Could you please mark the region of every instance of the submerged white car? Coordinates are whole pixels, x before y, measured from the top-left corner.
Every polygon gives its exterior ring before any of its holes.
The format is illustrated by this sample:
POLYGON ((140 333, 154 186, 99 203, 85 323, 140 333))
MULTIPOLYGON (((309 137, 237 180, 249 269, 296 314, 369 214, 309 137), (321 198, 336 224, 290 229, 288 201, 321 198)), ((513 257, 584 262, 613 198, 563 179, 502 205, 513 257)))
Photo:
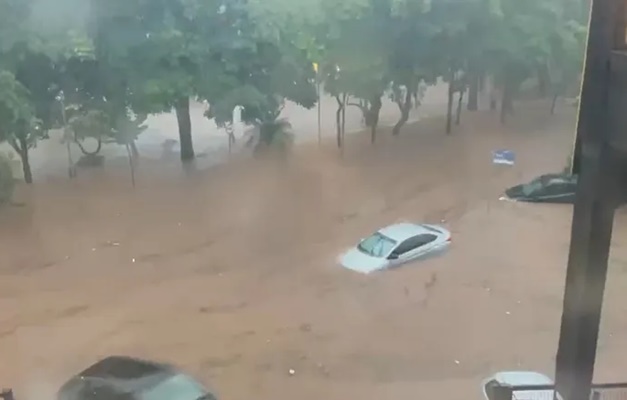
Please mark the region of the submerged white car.
MULTIPOLYGON (((482 386, 483 395, 485 400, 497 400, 493 394, 494 387, 501 386, 533 386, 549 386, 554 385, 553 380, 544 374, 532 371, 506 371, 496 373, 491 377, 483 381, 482 386)), ((554 391, 549 389, 547 390, 513 390, 512 395, 512 400, 554 400, 554 391)), ((557 400, 563 400, 558 393, 557 400)))
POLYGON ((367 274, 372 272, 397 266, 445 249, 451 242, 451 233, 441 226, 425 224, 399 223, 381 229, 359 243, 356 247, 349 250, 340 257, 340 264, 347 269, 367 274))

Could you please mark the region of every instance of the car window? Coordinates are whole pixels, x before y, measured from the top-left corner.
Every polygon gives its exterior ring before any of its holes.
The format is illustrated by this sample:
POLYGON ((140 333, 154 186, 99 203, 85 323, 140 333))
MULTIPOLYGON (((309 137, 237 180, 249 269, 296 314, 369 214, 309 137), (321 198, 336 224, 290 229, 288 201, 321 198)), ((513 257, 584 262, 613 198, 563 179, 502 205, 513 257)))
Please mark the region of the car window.
POLYGON ((490 380, 485 384, 484 389, 487 399, 488 400, 495 400, 494 393, 493 391, 494 387, 499 386, 499 385, 498 381, 494 380, 490 380))
POLYGON ((141 392, 139 396, 140 400, 169 400, 173 399, 180 400, 197 400, 205 397, 206 391, 193 379, 183 374, 179 374, 165 380, 150 388, 141 392))
POLYGON ((522 191, 525 196, 529 196, 537 194, 541 192, 544 186, 544 183, 542 179, 536 179, 522 186, 522 191))
POLYGON ((391 253, 397 256, 403 255, 404 254, 410 251, 415 247, 411 241, 413 239, 408 239, 403 242, 396 248, 395 247, 394 251, 391 253))
POLYGON ((132 400, 132 395, 127 393, 123 393, 116 390, 112 386, 98 384, 96 385, 90 384, 86 384, 81 386, 79 390, 76 394, 77 396, 73 399, 80 400, 132 400))
POLYGON ((551 182, 551 184, 545 188, 542 192, 543 195, 551 196, 558 195, 571 194, 574 190, 575 186, 569 183, 559 180, 551 182))
POLYGON ((394 248, 393 254, 398 255, 402 255, 434 241, 438 236, 431 234, 420 234, 404 241, 395 249, 394 248))
POLYGON ((420 247, 428 244, 436 240, 437 236, 433 234, 421 234, 416 237, 415 240, 416 247, 420 247))
POLYGON ((368 255, 375 257, 386 257, 392 250, 396 246, 397 242, 390 238, 385 236, 378 232, 369 237, 365 239, 357 246, 360 251, 368 255))

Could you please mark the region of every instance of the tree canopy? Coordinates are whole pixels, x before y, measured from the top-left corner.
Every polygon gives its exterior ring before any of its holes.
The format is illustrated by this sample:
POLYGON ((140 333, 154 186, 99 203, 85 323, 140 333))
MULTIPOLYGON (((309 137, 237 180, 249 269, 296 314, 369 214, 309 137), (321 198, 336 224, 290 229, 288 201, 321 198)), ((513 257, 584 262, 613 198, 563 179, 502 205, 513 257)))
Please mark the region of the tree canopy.
POLYGON ((210 105, 206 115, 220 126, 230 125, 234 109, 241 106, 243 122, 251 125, 278 124, 280 111, 287 100, 311 109, 317 101, 317 83, 338 102, 338 145, 345 107, 355 106, 361 110, 374 142, 382 100, 389 96, 398 106, 399 118, 392 133, 399 134, 412 108, 419 106, 423 89, 441 79, 449 84, 449 115, 454 94, 459 93, 459 102, 468 88, 468 110, 476 110, 479 85, 488 76, 502 92, 501 118, 505 119, 523 82, 534 78, 546 95, 561 96, 577 83, 581 71, 587 19, 587 2, 554 0, 397 0, 313 0, 302 2, 281 0, 60 0, 53 3, 42 0, 0 0, 0 140, 10 143, 21 156, 27 181, 31 181, 27 153, 52 127, 65 125, 75 141, 87 136, 132 145, 147 115, 176 111, 183 161, 194 159, 189 99, 204 101, 210 105))

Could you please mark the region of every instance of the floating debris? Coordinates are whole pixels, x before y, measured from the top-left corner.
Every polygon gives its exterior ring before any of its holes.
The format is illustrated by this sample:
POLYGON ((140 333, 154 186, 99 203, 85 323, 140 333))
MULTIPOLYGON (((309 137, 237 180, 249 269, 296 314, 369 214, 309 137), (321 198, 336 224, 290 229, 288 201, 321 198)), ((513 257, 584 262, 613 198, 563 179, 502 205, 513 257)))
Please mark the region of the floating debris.
POLYGON ((288 373, 289 373, 290 376, 294 376, 296 371, 293 369, 289 369, 288 373))

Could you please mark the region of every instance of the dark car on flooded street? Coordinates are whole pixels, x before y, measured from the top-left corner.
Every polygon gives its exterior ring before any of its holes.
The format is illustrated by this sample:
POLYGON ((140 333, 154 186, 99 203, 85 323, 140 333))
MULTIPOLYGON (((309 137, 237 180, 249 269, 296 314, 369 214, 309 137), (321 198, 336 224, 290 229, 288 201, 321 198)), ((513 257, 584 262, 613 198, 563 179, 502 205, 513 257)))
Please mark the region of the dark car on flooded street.
POLYGON ((57 400, 216 400, 215 396, 194 379, 170 365, 123 356, 110 356, 99 361, 78 374, 65 383, 57 393, 57 400))
POLYGON ((564 174, 547 174, 536 178, 528 183, 517 185, 510 188, 505 191, 505 195, 501 200, 506 200, 526 202, 558 203, 565 204, 574 204, 577 182, 577 176, 564 174))

